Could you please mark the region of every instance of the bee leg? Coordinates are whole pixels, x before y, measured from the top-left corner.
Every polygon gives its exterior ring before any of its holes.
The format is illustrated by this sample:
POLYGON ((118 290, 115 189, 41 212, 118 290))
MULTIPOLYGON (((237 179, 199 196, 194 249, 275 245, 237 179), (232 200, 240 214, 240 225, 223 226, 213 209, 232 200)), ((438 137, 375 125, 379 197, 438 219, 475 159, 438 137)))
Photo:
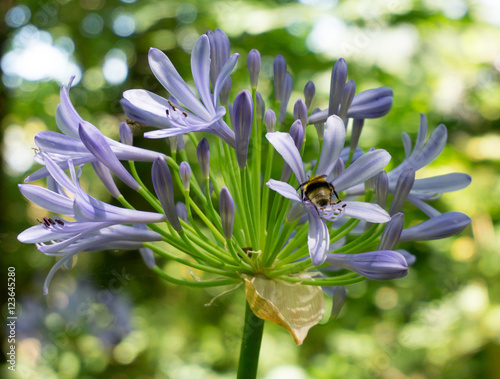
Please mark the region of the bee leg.
POLYGON ((296 189, 296 191, 297 191, 303 187, 309 180, 308 180, 304 182, 299 185, 296 189))
POLYGON ((342 201, 339 196, 335 189, 334 189, 332 185, 332 190, 334 194, 338 200, 337 204, 338 203, 342 201))

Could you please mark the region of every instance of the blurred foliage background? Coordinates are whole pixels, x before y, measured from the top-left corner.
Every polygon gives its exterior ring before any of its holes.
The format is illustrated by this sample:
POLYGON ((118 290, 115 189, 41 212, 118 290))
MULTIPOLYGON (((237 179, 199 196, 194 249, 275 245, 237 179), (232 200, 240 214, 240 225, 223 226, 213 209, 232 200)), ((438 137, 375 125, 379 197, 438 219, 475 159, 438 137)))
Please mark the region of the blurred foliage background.
MULTIPOLYGON (((243 288, 210 301, 222 290, 199 290, 172 286, 151 275, 136 252, 109 252, 80 254, 76 268, 56 274, 49 297, 42 294, 42 283, 54 261, 29 245, 20 245, 15 236, 45 214, 23 198, 16 188, 33 166, 33 135, 42 130, 57 130, 54 120, 60 84, 77 75, 71 97, 79 113, 111 137, 118 138, 118 122, 124 118, 119 105, 122 91, 136 87, 162 92, 147 64, 147 51, 152 46, 165 50, 184 78, 190 78, 189 54, 197 36, 209 29, 221 28, 230 36, 232 51, 242 54, 233 76, 233 89, 247 88, 246 53, 256 47, 264 59, 259 87, 265 98, 272 92, 272 62, 276 54, 284 54, 294 79, 293 105, 308 80, 315 81, 317 94, 312 107, 326 107, 331 69, 338 57, 345 57, 358 91, 384 85, 394 89, 394 107, 386 118, 366 122, 360 143, 363 148, 374 146, 388 149, 397 164, 404 156, 400 135, 403 130, 415 138, 421 111, 429 118, 430 131, 441 122, 449 128, 449 144, 437 161, 417 173, 417 178, 459 171, 473 176, 472 186, 462 191, 445 195, 439 202, 438 209, 463 211, 473 218, 472 226, 456 237, 440 241, 402 245, 418 257, 407 278, 390 282, 365 282, 350 287, 347 302, 338 319, 312 329, 304 344, 299 348, 282 328, 266 324, 259 371, 261 378, 415 378, 500 378, 500 175, 500 8, 496 0, 301 0, 254 1, 60 0, 1 1, 2 73, 0 107, 2 147, 0 244, 3 279, 9 267, 16 267, 17 325, 17 372, 11 373, 3 365, 1 377, 30 378, 233 378, 237 364, 244 309, 243 288)), ((101 200, 111 201, 102 187, 90 179, 85 185, 101 200)), ((164 141, 147 142, 151 148, 169 150, 164 141)), ((136 145, 143 145, 140 128, 136 132, 136 145)), ((423 217, 419 212, 410 213, 414 223, 423 217)), ((3 354, 9 345, 2 338, 3 354)))

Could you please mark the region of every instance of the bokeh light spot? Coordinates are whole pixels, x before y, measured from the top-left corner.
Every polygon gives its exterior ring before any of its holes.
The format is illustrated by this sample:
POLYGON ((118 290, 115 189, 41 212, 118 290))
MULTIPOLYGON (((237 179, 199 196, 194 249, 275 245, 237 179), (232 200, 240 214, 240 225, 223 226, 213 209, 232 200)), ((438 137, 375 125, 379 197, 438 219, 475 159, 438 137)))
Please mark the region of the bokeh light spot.
POLYGON ((16 125, 15 124, 7 127, 4 133, 2 153, 3 151, 3 157, 5 164, 4 168, 8 175, 15 176, 25 172, 31 167, 34 161, 34 152, 29 148, 33 145, 27 142, 27 137, 24 128, 20 125, 16 125))
POLYGON ((151 34, 151 41, 150 45, 163 51, 172 49, 176 46, 176 42, 175 35, 172 31, 168 30, 161 30, 151 34))
POLYGON ((121 14, 114 19, 113 24, 113 30, 115 34, 121 37, 127 37, 131 35, 135 32, 136 27, 136 23, 134 17, 128 14, 121 14))
POLYGON ((88 38, 94 38, 100 35, 103 29, 104 25, 104 20, 100 15, 95 13, 91 13, 85 17, 82 21, 81 26, 81 31, 84 36, 88 38))
POLYGON ((478 161, 483 160, 500 160, 500 149, 497 147, 500 146, 500 135, 499 135, 489 133, 481 137, 474 137, 469 140, 466 145, 466 153, 470 158, 478 161))
POLYGON ((13 49, 9 51, 2 57, 1 64, 1 68, 6 76, 15 77, 11 79, 4 79, 4 82, 11 87, 22 84, 17 77, 31 81, 36 81, 44 79, 56 79, 59 83, 67 82, 72 75, 76 75, 74 83, 78 83, 81 76, 81 70, 76 64, 70 61, 70 54, 60 48, 53 45, 51 34, 45 31, 40 31, 35 27, 31 25, 27 25, 17 31, 13 39, 13 49))
POLYGON ((467 261, 474 257, 476 253, 475 246, 474 242, 472 238, 468 236, 464 236, 458 238, 453 244, 451 250, 451 254, 454 259, 458 261, 467 261))
POLYGON ((88 90, 94 91, 100 88, 105 84, 103 74, 100 68, 98 67, 92 67, 85 71, 82 82, 85 88, 88 90))
POLYGON ((471 283, 460 293, 458 299, 458 303, 460 307, 466 314, 470 316, 481 315, 488 308, 489 302, 488 297, 488 293, 486 288, 483 284, 477 283, 471 283))
POLYGON ((113 49, 106 54, 105 61, 102 69, 104 78, 108 83, 113 84, 119 84, 123 82, 127 77, 128 73, 128 69, 126 59, 126 54, 122 50, 118 49, 113 49))
POLYGON ((375 305, 381 309, 388 310, 393 308, 397 305, 398 301, 398 294, 393 288, 387 287, 382 287, 376 292, 375 297, 375 305))
POLYGON ((6 24, 10 27, 15 28, 25 25, 30 20, 31 16, 31 12, 29 7, 25 5, 20 5, 12 8, 6 13, 5 20, 6 24))
POLYGON ((197 9, 195 5, 191 3, 181 3, 176 10, 176 17, 179 22, 183 24, 190 24, 194 22, 196 20, 197 16, 197 9))

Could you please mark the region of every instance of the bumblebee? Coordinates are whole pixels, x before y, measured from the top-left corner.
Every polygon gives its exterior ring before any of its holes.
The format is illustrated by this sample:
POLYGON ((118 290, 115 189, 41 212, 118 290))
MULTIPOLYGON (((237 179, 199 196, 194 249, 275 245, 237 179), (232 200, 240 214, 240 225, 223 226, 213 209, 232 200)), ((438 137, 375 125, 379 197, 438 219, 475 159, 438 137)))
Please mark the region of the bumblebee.
POLYGON ((305 182, 302 183, 296 188, 297 192, 300 188, 302 195, 302 201, 308 200, 314 205, 319 215, 319 209, 323 209, 330 205, 334 205, 338 204, 342 201, 336 191, 333 185, 325 180, 328 175, 321 175, 319 176, 314 176, 310 178, 305 182), (331 200, 334 194, 338 201, 332 202, 331 200))

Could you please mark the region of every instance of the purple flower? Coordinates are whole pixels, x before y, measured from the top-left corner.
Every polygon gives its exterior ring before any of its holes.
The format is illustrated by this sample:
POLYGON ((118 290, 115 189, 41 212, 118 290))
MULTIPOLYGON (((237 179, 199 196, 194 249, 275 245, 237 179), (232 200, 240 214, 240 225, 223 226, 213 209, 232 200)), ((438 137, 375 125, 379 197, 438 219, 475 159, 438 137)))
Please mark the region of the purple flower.
POLYGON ((228 189, 224 186, 221 190, 219 197, 219 206, 222 225, 223 232, 226 239, 231 239, 233 233, 234 215, 235 209, 233 200, 231 195, 228 189))
POLYGON ((408 264, 404 256, 396 251, 386 250, 354 254, 343 254, 327 253, 326 262, 334 266, 350 270, 355 272, 369 279, 376 280, 388 280, 401 278, 407 275, 408 271, 408 264))
POLYGON ((233 104, 233 124, 236 141, 236 153, 238 164, 241 169, 245 168, 247 160, 249 144, 253 123, 253 107, 252 96, 248 90, 244 90, 237 95, 233 104))
MULTIPOLYGON (((413 180, 413 173, 429 164, 440 155, 446 144, 447 132, 445 125, 439 125, 425 142, 427 131, 427 122, 425 116, 421 115, 419 132, 413 148, 410 137, 403 132, 403 141, 406 157, 402 163, 387 173, 387 184, 381 182, 381 189, 396 196, 391 202, 398 204, 391 205, 391 214, 400 209, 404 198, 416 206, 430 217, 435 217, 441 213, 426 202, 440 197, 442 193, 457 191, 466 187, 471 183, 471 176, 461 173, 453 173, 427 178, 413 180)), ((348 195, 358 195, 364 192, 364 183, 346 191, 348 195)))
POLYGON ((255 49, 253 49, 249 52, 247 60, 247 66, 250 78, 250 80, 252 88, 257 88, 258 80, 259 75, 261 67, 261 56, 259 51, 255 49))
POLYGON ((234 147, 235 143, 234 133, 222 119, 226 111, 224 107, 218 105, 219 96, 224 85, 236 63, 239 54, 232 55, 219 70, 212 94, 210 87, 211 60, 210 43, 208 35, 201 35, 193 47, 191 58, 191 65, 193 78, 201 100, 193 93, 177 71, 167 56, 159 50, 152 48, 149 52, 149 64, 155 76, 176 101, 172 101, 145 90, 129 90, 124 92, 121 103, 127 116, 141 123, 162 129, 145 133, 146 138, 165 138, 196 131, 212 133, 234 147))
POLYGON ((314 112, 308 119, 308 124, 315 124, 325 122, 330 115, 339 115, 343 120, 347 117, 357 119, 378 118, 387 114, 392 107, 393 93, 391 89, 386 87, 382 87, 365 91, 357 95, 354 95, 355 85, 352 79, 346 83, 347 73, 347 65, 344 59, 340 58, 335 64, 332 71, 329 101, 329 108, 318 112, 314 112))
MULTIPOLYGON (((45 158, 48 157, 59 166, 63 169, 68 169, 68 160, 72 159, 75 165, 97 162, 98 159, 81 140, 80 131, 91 134, 98 137, 103 148, 111 150, 112 154, 116 156, 117 160, 129 160, 136 161, 151 162, 158 156, 165 157, 165 155, 160 153, 131 146, 125 143, 121 143, 104 136, 97 128, 90 123, 82 119, 73 106, 69 97, 69 90, 73 77, 67 86, 61 85, 60 96, 61 102, 58 106, 56 112, 56 123, 63 134, 51 131, 43 131, 38 133, 35 137, 35 142, 39 151, 34 158, 40 164, 45 165, 45 158)), ((47 176, 48 172, 47 168, 43 167, 27 177, 24 182, 33 181, 47 176)))
MULTIPOLYGON (((329 245, 329 232, 324 219, 334 221, 342 215, 381 224, 390 220, 388 213, 376 204, 354 201, 342 201, 341 206, 333 204, 318 209, 308 200, 300 196, 295 188, 285 182, 271 179, 266 185, 283 196, 294 201, 302 203, 308 215, 309 223, 308 245, 311 258, 314 265, 321 265, 325 260, 329 245)), ((359 158, 330 183, 340 192, 365 181, 378 173, 386 166, 390 159, 390 155, 385 150, 374 150, 359 158)), ((323 146, 315 175, 328 177, 332 172, 339 157, 345 142, 345 128, 341 119, 336 116, 332 116, 327 119, 323 146)), ((275 132, 265 134, 268 140, 280 154, 293 171, 300 185, 308 181, 304 166, 298 149, 289 133, 275 132)))
MULTIPOLYGON (((388 173, 389 187, 389 192, 393 194, 396 188, 399 176, 406 170, 410 168, 416 171, 429 164, 440 155, 446 144, 447 138, 447 130, 445 126, 441 124, 434 130, 426 142, 425 139, 427 132, 427 122, 426 118, 422 113, 418 133, 413 150, 410 137, 405 133, 402 134, 406 157, 402 163, 388 173)), ((426 201, 436 199, 443 193, 456 191, 467 187, 471 182, 471 176, 461 173, 451 173, 434 177, 415 180, 407 199, 429 216, 432 217, 441 213, 425 202, 426 201)))
POLYGON ((417 240, 422 241, 440 239, 446 238, 458 234, 463 230, 471 223, 471 219, 466 214, 459 212, 447 212, 433 217, 421 223, 409 228, 403 230, 399 239, 400 242, 413 241, 417 240))
POLYGON ((333 302, 330 317, 334 319, 338 316, 345 302, 347 291, 345 286, 331 286, 329 287, 322 287, 323 291, 332 297, 333 302))
POLYGON ((19 241, 26 243, 36 243, 39 250, 48 255, 63 255, 62 259, 57 262, 46 281, 46 287, 55 271, 64 264, 71 261, 71 257, 84 250, 97 250, 113 248, 135 249, 141 247, 143 242, 161 240, 161 235, 151 231, 129 227, 121 224, 144 224, 161 222, 165 220, 165 215, 121 208, 104 203, 88 195, 81 189, 71 159, 68 163, 71 176, 71 180, 59 166, 50 159, 46 157, 46 166, 51 176, 57 184, 53 184, 54 188, 62 187, 67 191, 72 194, 74 198, 70 198, 62 191, 54 191, 37 186, 25 184, 19 186, 23 195, 32 202, 49 211, 74 218, 75 222, 57 217, 40 219, 40 224, 27 229, 18 236, 19 241))
POLYGON ((172 176, 165 160, 161 158, 157 158, 153 163, 152 168, 152 176, 153 186, 158 199, 164 211, 169 222, 176 231, 182 230, 182 227, 179 221, 177 214, 174 196, 172 176))
POLYGON ((311 104, 315 94, 315 86, 313 82, 312 81, 308 81, 305 86, 304 89, 304 93, 305 103, 307 110, 309 110, 311 106, 311 104))

